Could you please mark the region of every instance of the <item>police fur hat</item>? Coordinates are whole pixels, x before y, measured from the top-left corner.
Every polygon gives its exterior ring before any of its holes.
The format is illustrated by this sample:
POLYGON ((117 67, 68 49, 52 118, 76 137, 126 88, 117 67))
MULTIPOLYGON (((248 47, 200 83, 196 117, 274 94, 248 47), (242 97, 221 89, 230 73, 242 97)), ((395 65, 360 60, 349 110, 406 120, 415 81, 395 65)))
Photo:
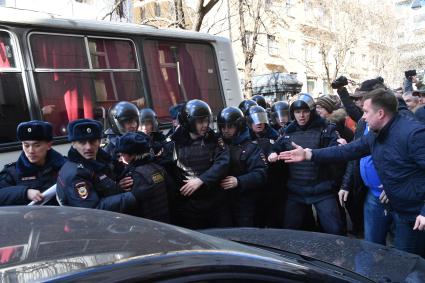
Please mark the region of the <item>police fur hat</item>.
POLYGON ((36 120, 25 122, 20 123, 17 128, 17 139, 20 141, 36 140, 39 141, 51 141, 53 138, 52 129, 52 125, 48 122, 36 120))
POLYGON ((77 141, 86 140, 101 139, 102 137, 103 128, 102 124, 98 121, 90 119, 80 119, 72 121, 68 125, 68 141, 77 141))
POLYGON ((116 152, 118 153, 137 154, 142 154, 146 153, 150 151, 149 142, 149 137, 146 135, 142 133, 127 133, 119 138, 117 141, 116 148, 116 152))
POLYGON ((335 106, 335 101, 329 96, 322 96, 318 98, 316 102, 316 105, 320 105, 322 107, 329 113, 331 113, 337 109, 336 104, 335 106))

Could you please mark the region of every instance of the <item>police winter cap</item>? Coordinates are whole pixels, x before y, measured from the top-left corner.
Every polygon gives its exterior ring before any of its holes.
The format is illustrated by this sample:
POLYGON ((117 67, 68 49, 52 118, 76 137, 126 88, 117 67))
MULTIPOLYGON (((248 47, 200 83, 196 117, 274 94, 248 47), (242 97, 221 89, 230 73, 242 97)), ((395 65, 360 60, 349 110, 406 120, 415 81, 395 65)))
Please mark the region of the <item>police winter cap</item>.
POLYGON ((102 124, 98 121, 90 119, 80 119, 72 121, 68 125, 68 141, 78 141, 85 140, 102 139, 102 134, 103 128, 102 124))
POLYGON ((127 133, 119 138, 117 142, 116 148, 116 152, 120 153, 133 154, 142 154, 146 153, 150 151, 149 144, 149 137, 146 135, 142 133, 127 133))
POLYGON ((25 122, 20 123, 17 128, 17 139, 20 141, 36 140, 39 141, 50 141, 53 139, 52 128, 51 124, 48 122, 36 120, 25 122))

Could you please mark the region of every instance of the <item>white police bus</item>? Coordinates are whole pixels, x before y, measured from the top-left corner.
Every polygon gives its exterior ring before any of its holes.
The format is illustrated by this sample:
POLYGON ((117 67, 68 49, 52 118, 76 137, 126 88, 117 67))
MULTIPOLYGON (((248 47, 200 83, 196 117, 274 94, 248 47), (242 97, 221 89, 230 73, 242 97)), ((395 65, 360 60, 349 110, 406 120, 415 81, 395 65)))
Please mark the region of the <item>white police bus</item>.
POLYGON ((100 120, 106 125, 107 110, 116 102, 125 100, 134 102, 139 108, 150 107, 155 110, 162 124, 170 122, 168 111, 170 106, 195 98, 204 100, 211 106, 214 113, 226 106, 237 106, 242 98, 230 42, 224 38, 201 33, 178 30, 162 29, 142 25, 83 20, 66 19, 43 13, 9 8, 0 8, 0 168, 7 163, 15 161, 21 148, 16 139, 16 127, 20 122, 35 119, 47 120, 53 124, 56 148, 65 153, 69 146, 66 142, 66 127, 68 122, 80 118, 91 118, 100 120))

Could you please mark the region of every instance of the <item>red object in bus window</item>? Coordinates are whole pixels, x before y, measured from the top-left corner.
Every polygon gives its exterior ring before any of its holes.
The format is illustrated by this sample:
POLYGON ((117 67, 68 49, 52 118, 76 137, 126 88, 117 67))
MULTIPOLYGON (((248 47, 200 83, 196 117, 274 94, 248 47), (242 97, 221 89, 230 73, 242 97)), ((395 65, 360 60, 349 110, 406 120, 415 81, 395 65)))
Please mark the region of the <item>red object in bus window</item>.
POLYGON ((8 68, 11 67, 9 61, 6 50, 6 46, 4 42, 0 42, 0 67, 4 68, 8 68))
POLYGON ((143 45, 144 55, 153 104, 154 109, 160 119, 170 119, 168 111, 169 107, 178 103, 193 99, 201 99, 208 103, 216 114, 223 106, 223 101, 218 81, 213 50, 210 46, 206 44, 167 42, 162 41, 146 40, 143 45))
POLYGON ((90 52, 92 59, 93 69, 137 69, 137 65, 134 46, 130 41, 124 40, 115 40, 99 38, 90 38, 89 41, 90 52))

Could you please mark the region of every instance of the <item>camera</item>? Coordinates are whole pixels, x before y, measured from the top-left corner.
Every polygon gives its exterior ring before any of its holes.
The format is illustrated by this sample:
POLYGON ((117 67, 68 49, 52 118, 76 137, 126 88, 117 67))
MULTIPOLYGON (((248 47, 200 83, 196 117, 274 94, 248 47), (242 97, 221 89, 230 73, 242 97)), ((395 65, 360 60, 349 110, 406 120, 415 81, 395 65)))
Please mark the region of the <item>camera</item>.
POLYGON ((331 87, 334 89, 337 89, 342 87, 348 85, 348 81, 346 77, 344 76, 340 76, 331 83, 331 87))
POLYGON ((409 71, 405 71, 405 77, 408 78, 412 77, 417 75, 416 70, 407 70, 409 71))

